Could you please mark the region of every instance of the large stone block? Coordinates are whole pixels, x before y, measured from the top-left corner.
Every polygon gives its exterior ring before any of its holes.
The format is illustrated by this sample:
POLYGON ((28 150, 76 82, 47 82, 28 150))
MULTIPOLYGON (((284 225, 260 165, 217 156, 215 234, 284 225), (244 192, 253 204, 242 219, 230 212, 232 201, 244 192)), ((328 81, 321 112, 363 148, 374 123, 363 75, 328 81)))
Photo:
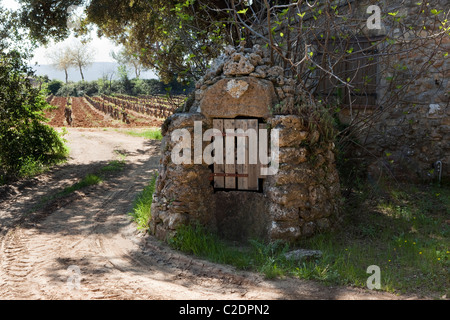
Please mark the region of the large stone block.
POLYGON ((270 114, 270 109, 277 101, 277 99, 273 85, 270 81, 248 77, 244 78, 222 79, 204 91, 203 97, 200 102, 200 109, 202 114, 210 118, 235 118, 241 116, 256 118, 267 118, 270 114))

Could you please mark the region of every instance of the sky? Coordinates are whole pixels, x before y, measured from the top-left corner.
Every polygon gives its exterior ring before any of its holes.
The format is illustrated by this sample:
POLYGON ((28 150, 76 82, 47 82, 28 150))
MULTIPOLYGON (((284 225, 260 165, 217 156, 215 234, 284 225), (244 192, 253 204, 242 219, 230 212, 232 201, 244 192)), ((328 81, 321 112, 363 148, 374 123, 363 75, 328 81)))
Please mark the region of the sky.
MULTIPOLYGON (((115 62, 113 58, 110 55, 111 50, 118 51, 120 48, 111 41, 105 38, 98 38, 94 31, 91 35, 93 41, 89 44, 94 50, 96 54, 94 61, 97 62, 115 62)), ((51 52, 56 47, 76 41, 75 37, 71 37, 63 42, 56 44, 52 42, 48 47, 41 47, 37 49, 34 53, 34 57, 31 61, 34 65, 36 61, 40 65, 50 64, 51 63, 47 57, 49 52, 51 52)), ((14 0, 0 0, 3 7, 10 9, 19 9, 20 5, 14 0)))
MULTIPOLYGON (((74 36, 72 36, 62 42, 56 43, 52 41, 50 43, 47 47, 40 47, 34 51, 34 57, 29 62, 30 66, 35 69, 37 75, 42 75, 47 74, 51 71, 55 79, 64 80, 65 78, 64 72, 55 73, 54 70, 50 70, 46 66, 52 63, 48 57, 50 53, 55 51, 55 49, 65 46, 78 41, 74 36), (35 68, 36 63, 39 66, 45 66, 42 68, 35 68)), ((93 62, 116 62, 111 56, 111 51, 118 52, 121 47, 117 46, 113 42, 106 38, 99 38, 96 33, 95 28, 91 34, 92 41, 88 44, 92 48, 95 53, 94 60, 93 62)), ((0 4, 5 8, 15 10, 19 9, 20 5, 14 0, 0 0, 0 4)), ((150 70, 148 71, 143 71, 141 75, 141 79, 157 79, 156 74, 150 70)), ((69 78, 74 78, 78 77, 77 73, 73 73, 69 68, 69 78)), ((135 76, 130 70, 129 76, 135 76)))

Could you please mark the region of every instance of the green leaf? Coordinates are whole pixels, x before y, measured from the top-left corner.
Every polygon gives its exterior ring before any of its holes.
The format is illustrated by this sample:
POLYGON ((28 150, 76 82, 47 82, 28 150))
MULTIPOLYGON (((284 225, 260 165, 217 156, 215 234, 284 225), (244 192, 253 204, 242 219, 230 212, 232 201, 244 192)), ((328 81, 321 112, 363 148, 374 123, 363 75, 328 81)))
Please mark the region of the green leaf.
POLYGON ((389 13, 388 14, 395 17, 399 12, 398 10, 397 12, 393 12, 389 13))
POLYGON ((441 10, 439 11, 435 9, 432 9, 431 12, 433 15, 437 15, 441 13, 443 11, 441 10))
POLYGON ((298 16, 303 19, 304 15, 305 17, 306 12, 302 12, 304 13, 297 13, 298 16))
POLYGON ((283 37, 284 37, 284 33, 282 32, 280 32, 280 36, 283 37))
POLYGON ((248 10, 248 8, 244 9, 243 9, 239 11, 236 12, 239 14, 246 14, 246 13, 248 10))
POLYGON ((286 8, 286 9, 282 11, 279 15, 281 17, 282 17, 288 13, 289 9, 290 8, 286 8))

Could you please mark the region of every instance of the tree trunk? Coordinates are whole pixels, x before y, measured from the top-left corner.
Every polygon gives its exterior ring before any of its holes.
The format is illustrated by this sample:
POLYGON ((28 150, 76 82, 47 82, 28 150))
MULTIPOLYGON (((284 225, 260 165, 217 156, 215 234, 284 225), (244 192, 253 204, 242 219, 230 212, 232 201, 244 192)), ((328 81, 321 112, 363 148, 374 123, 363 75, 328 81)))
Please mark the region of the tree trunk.
POLYGON ((136 78, 139 79, 140 75, 140 73, 137 67, 135 70, 135 72, 136 78))
POLYGON ((66 85, 68 82, 68 73, 67 69, 64 69, 65 73, 65 75, 66 85))
POLYGON ((141 72, 140 67, 138 63, 133 63, 133 64, 135 71, 136 78, 138 79, 140 78, 140 74, 141 72))
POLYGON ((82 71, 82 67, 80 65, 79 68, 82 79, 83 82, 84 80, 84 75, 82 71))

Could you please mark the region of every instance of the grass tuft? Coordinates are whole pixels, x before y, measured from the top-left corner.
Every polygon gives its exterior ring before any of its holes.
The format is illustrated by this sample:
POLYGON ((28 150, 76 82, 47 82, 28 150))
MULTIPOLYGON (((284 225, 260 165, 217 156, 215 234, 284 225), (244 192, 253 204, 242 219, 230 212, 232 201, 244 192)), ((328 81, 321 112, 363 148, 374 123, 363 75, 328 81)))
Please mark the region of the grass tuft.
POLYGON ((93 174, 88 174, 88 175, 84 177, 81 181, 76 183, 71 186, 66 188, 58 194, 58 198, 59 197, 65 196, 76 191, 90 186, 99 184, 103 182, 103 180, 100 176, 93 174))
POLYGON ((152 129, 151 129, 143 131, 125 131, 123 132, 127 134, 136 137, 143 137, 147 139, 156 140, 162 140, 162 136, 161 131, 159 128, 154 128, 152 129))
POLYGON ((126 164, 125 160, 111 160, 108 165, 102 168, 101 167, 101 172, 118 172, 123 170, 126 164))
POLYGON ((148 229, 148 222, 151 216, 151 207, 153 198, 153 194, 155 190, 157 175, 155 175, 141 193, 136 199, 133 206, 133 210, 129 214, 137 225, 139 230, 143 230, 148 229))

